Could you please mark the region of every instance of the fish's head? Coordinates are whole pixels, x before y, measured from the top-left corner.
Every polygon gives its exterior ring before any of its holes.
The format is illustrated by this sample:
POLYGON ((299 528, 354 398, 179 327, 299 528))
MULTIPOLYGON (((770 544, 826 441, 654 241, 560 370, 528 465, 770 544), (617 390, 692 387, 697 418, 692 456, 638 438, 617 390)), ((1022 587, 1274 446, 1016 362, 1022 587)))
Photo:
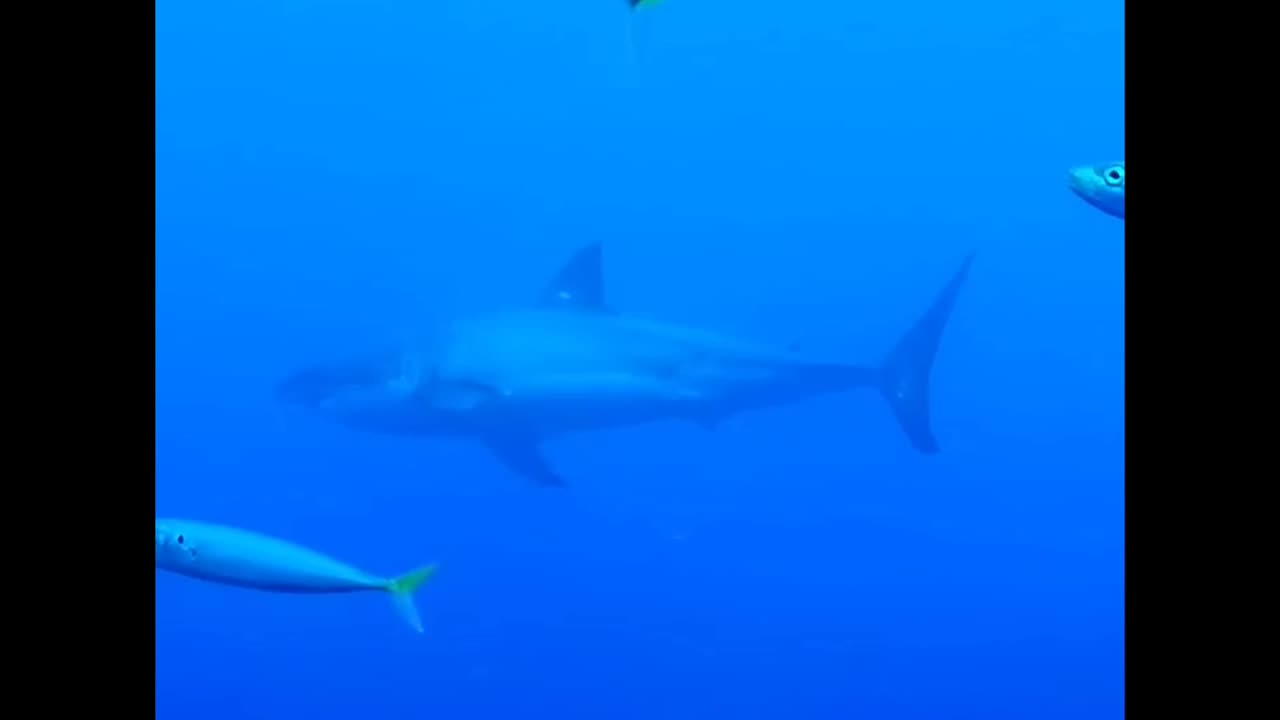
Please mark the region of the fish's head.
POLYGON ((189 530, 178 523, 157 520, 155 530, 156 552, 156 567, 181 568, 187 566, 194 562, 199 552, 197 539, 193 537, 189 530))
POLYGON ((1078 196, 1098 209, 1110 215, 1123 219, 1125 215, 1125 162, 1074 167, 1068 172, 1068 187, 1078 196))

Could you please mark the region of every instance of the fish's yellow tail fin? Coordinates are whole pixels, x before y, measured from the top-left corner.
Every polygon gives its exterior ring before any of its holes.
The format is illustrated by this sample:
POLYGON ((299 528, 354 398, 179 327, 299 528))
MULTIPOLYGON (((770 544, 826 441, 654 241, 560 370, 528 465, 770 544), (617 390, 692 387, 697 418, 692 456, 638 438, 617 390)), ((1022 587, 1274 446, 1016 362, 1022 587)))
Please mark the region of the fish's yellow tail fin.
POLYGON ((639 64, 641 60, 636 24, 638 14, 659 2, 659 0, 627 0, 629 8, 629 14, 627 27, 628 37, 628 51, 629 59, 632 64, 639 64))
POLYGON ((401 617, 418 633, 423 633, 424 629, 414 602, 413 594, 436 573, 437 565, 431 564, 412 571, 388 581, 386 589, 391 593, 392 601, 401 617))

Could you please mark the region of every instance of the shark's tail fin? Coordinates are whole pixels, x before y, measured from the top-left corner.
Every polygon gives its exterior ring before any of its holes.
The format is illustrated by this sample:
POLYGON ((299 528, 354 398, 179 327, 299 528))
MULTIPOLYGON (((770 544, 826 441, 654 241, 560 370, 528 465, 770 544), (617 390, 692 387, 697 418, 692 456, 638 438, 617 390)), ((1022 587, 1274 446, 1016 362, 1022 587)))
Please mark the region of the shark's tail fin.
POLYGON ((386 589, 390 594, 397 611, 406 622, 418 633, 423 633, 424 629, 413 599, 414 593, 436 573, 437 565, 432 564, 417 569, 387 581, 386 589))
POLYGON ((930 417, 930 374, 940 340, 960 290, 966 279, 975 254, 971 252, 927 310, 900 339, 888 355, 878 373, 877 386, 912 446, 922 453, 931 454, 938 452, 939 448, 931 428, 930 417))

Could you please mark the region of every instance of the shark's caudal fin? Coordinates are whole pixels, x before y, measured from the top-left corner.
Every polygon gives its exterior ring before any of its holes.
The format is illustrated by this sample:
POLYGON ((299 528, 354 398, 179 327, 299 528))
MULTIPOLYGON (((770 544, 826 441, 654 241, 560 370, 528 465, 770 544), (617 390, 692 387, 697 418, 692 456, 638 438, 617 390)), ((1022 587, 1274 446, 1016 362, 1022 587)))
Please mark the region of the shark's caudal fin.
POLYGON ((418 633, 425 632, 414 602, 413 594, 435 574, 437 566, 432 564, 420 568, 388 581, 385 589, 391 594, 392 601, 397 611, 406 622, 418 633))
POLYGON ((938 452, 939 448, 930 425, 930 374, 940 340, 960 290, 966 279, 975 254, 971 252, 927 310, 898 342, 888 355, 878 373, 877 386, 913 447, 922 453, 931 454, 938 452))

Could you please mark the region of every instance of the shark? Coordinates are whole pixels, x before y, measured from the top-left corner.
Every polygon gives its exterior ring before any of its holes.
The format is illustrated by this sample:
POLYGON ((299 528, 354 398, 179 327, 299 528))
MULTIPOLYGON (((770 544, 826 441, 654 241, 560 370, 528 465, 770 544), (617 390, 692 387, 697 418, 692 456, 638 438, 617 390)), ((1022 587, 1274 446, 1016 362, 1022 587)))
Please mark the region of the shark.
POLYGON ((542 450, 548 438, 663 421, 693 422, 710 430, 734 415, 865 388, 881 396, 911 448, 930 456, 940 449, 931 425, 930 378, 940 341, 975 256, 970 251, 925 310, 875 366, 808 356, 795 345, 777 347, 616 310, 606 299, 602 244, 595 241, 577 249, 537 296, 512 307, 469 315, 441 324, 427 341, 329 363, 296 366, 275 384, 276 401, 352 430, 413 438, 452 437, 478 441, 503 465, 535 485, 553 487, 568 484, 542 450))

